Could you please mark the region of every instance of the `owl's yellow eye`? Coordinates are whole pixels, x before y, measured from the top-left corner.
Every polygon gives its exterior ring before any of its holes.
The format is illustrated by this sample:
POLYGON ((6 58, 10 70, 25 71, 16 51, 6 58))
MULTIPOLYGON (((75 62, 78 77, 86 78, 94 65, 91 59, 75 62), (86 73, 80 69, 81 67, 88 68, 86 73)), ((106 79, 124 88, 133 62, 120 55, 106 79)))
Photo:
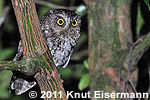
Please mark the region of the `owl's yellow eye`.
POLYGON ((64 20, 62 19, 58 19, 57 22, 58 25, 63 25, 64 24, 64 20))
POLYGON ((73 27, 77 26, 77 20, 75 20, 72 22, 72 26, 75 26, 73 27))

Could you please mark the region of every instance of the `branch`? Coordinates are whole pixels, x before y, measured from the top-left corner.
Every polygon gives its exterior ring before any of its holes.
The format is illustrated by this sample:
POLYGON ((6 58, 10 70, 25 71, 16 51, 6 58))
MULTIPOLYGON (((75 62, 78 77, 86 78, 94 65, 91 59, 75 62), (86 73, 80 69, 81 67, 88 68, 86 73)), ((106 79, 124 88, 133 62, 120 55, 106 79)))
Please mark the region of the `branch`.
POLYGON ((23 71, 25 67, 25 65, 23 65, 20 61, 14 62, 16 61, 0 61, 0 70, 16 70, 23 71))
POLYGON ((20 71, 25 74, 29 76, 30 76, 36 73, 39 69, 40 68, 36 66, 43 66, 44 65, 43 61, 39 58, 26 58, 28 59, 24 59, 19 61, 0 61, 0 70, 16 70, 20 71))
MULTIPOLYGON (((34 63, 32 64, 38 64, 34 66, 37 67, 38 71, 33 72, 36 74, 35 77, 40 87, 41 91, 51 91, 52 93, 57 92, 57 93, 61 91, 62 93, 62 98, 58 93, 56 97, 52 96, 51 100, 56 99, 68 100, 67 99, 62 83, 62 82, 59 76, 54 63, 51 56, 50 51, 49 51, 44 38, 41 31, 39 22, 35 6, 33 0, 11 0, 17 20, 18 25, 21 36, 23 48, 23 59, 32 58, 28 60, 34 63)), ((34 71, 34 67, 30 66, 26 69, 34 71)), ((45 100, 49 99, 47 98, 45 98, 45 100)))
POLYGON ((61 8, 65 9, 76 10, 77 9, 76 5, 75 7, 70 7, 62 6, 50 3, 50 2, 39 0, 35 0, 33 1, 37 4, 46 6, 50 8, 57 9, 63 9, 61 8))

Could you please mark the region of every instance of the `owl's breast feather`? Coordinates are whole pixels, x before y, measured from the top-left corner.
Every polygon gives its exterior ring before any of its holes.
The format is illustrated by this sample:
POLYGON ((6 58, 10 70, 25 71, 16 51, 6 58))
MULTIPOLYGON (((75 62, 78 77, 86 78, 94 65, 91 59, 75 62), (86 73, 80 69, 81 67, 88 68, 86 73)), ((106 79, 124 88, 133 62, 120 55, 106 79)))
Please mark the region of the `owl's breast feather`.
POLYGON ((60 66, 62 67, 66 67, 68 65, 70 58, 71 55, 73 51, 73 47, 71 43, 73 41, 69 39, 71 38, 63 37, 65 38, 61 37, 53 38, 55 37, 50 37, 48 38, 47 39, 47 44, 48 42, 49 49, 52 55, 54 63, 55 63, 56 67, 60 66))

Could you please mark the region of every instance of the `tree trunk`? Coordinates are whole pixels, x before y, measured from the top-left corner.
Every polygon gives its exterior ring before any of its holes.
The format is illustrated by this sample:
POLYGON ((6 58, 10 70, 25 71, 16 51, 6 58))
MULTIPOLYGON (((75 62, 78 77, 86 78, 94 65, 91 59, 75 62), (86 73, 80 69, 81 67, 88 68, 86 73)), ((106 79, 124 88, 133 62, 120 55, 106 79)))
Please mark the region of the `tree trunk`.
MULTIPOLYGON (((90 88, 92 92, 92 100, 94 100, 94 91, 102 91, 110 93, 115 92, 121 91, 125 91, 124 88, 126 81, 127 80, 121 80, 123 76, 124 77, 129 78, 129 75, 131 80, 135 80, 133 83, 136 81, 137 71, 135 69, 133 73, 130 73, 129 67, 132 67, 127 65, 131 62, 126 59, 126 58, 130 57, 129 52, 129 44, 133 43, 131 31, 130 20, 130 9, 131 1, 133 0, 85 0, 85 2, 88 8, 89 38, 89 61, 90 73, 91 81, 90 88), (123 70, 124 68, 124 72, 127 72, 127 74, 122 72, 123 70), (134 72, 136 75, 131 76, 134 72)), ((101 100, 105 100, 102 97, 98 99, 101 100)), ((135 92, 135 86, 134 88, 133 86, 134 90, 135 92)))

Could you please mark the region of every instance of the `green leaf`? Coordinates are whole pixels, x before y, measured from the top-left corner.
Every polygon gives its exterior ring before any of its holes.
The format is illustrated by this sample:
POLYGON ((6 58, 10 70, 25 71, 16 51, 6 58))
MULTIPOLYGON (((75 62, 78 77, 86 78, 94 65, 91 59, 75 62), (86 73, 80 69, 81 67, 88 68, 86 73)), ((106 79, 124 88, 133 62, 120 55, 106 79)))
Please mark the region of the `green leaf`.
POLYGON ((137 28, 136 29, 138 37, 140 36, 140 31, 142 26, 144 22, 141 14, 140 6, 139 4, 138 9, 137 22, 137 28))
POLYGON ((149 0, 144 0, 145 3, 148 7, 150 11, 150 7, 149 0))
POLYGON ((90 69, 89 68, 88 60, 85 60, 84 62, 84 66, 86 69, 90 69))
POLYGON ((0 76, 0 99, 4 99, 2 100, 7 99, 11 96, 8 90, 8 88, 10 84, 9 82, 10 82, 11 77, 12 73, 9 71, 1 71, 0 74, 1 78, 0 76))
POLYGON ((7 49, 4 49, 0 50, 0 61, 3 60, 4 60, 10 57, 10 55, 11 57, 14 52, 14 49, 10 48, 7 49))
POLYGON ((86 14, 87 13, 86 8, 86 6, 84 5, 80 5, 76 10, 75 12, 80 15, 82 16, 86 14))
POLYGON ((4 1, 2 0, 0 0, 0 17, 2 15, 3 11, 4 1))
POLYGON ((40 20, 45 13, 46 12, 51 9, 47 7, 40 7, 39 11, 38 9, 38 15, 40 20))
POLYGON ((89 74, 85 74, 85 76, 84 74, 80 80, 79 84, 78 85, 79 90, 81 91, 88 87, 90 82, 90 78, 89 74))
POLYGON ((70 65, 68 68, 68 66, 65 68, 61 68, 58 70, 60 74, 61 76, 62 74, 63 79, 67 79, 66 80, 70 78, 71 77, 73 72, 72 71, 70 67, 70 65))

